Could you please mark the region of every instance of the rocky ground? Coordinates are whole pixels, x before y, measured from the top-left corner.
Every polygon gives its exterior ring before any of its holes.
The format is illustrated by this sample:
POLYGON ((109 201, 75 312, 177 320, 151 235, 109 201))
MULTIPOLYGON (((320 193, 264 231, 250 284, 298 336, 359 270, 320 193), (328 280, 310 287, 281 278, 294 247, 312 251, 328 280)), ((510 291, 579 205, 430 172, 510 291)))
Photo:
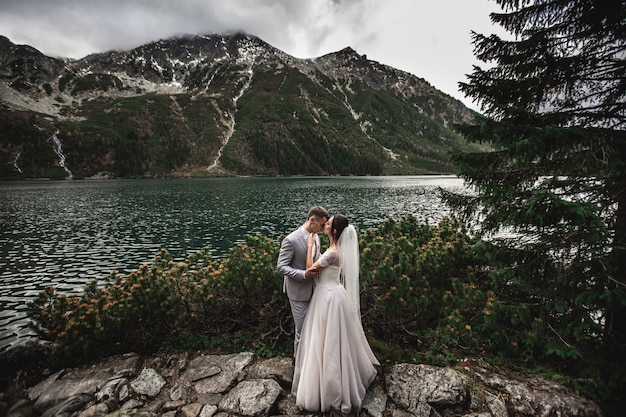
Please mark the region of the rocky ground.
MULTIPOLYGON (((299 415, 317 414, 298 409, 290 390, 293 373, 292 359, 281 357, 266 359, 250 353, 216 355, 199 351, 145 356, 132 353, 108 358, 96 363, 72 369, 61 369, 38 383, 20 390, 0 394, 0 415, 23 417, 38 415, 46 417, 137 416, 204 417, 299 415)), ((477 361, 460 362, 458 369, 408 364, 398 364, 380 368, 378 377, 368 391, 362 409, 352 415, 379 417, 426 417, 465 416, 469 417, 542 416, 600 417, 604 415, 596 404, 555 383, 540 378, 503 372, 477 361)))

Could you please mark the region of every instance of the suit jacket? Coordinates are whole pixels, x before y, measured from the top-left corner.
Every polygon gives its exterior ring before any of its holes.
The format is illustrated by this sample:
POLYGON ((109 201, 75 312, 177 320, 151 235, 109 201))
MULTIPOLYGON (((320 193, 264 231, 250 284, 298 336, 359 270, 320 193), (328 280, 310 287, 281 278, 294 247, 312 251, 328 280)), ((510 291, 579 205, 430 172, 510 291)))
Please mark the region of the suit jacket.
MULTIPOLYGON (((302 226, 284 238, 282 242, 277 262, 277 271, 283 274, 284 278, 284 292, 286 292, 289 299, 296 301, 306 301, 310 300, 313 290, 313 279, 306 279, 305 276, 308 232, 302 226)), ((319 254, 320 243, 319 236, 315 235, 319 254)))

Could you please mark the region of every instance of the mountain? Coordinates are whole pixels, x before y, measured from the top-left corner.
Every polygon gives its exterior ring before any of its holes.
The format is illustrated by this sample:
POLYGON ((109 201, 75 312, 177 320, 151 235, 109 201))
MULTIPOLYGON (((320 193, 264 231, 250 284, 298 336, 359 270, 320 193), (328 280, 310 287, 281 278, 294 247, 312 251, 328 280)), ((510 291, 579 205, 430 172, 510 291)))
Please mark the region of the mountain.
POLYGON ((254 36, 240 33, 228 35, 185 36, 156 41, 129 51, 114 51, 90 55, 77 61, 48 57, 30 46, 13 44, 7 37, 0 38, 0 179, 41 178, 139 177, 253 175, 380 175, 452 173, 448 152, 473 147, 451 129, 454 123, 470 121, 475 115, 459 101, 435 89, 423 79, 368 59, 349 48, 313 59, 296 59, 254 36))

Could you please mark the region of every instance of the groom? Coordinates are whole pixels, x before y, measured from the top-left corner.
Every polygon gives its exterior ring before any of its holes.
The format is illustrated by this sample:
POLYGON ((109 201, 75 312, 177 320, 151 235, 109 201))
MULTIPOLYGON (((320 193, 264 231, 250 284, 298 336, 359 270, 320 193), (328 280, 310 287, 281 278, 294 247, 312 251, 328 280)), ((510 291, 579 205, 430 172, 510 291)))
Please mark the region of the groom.
POLYGON ((320 240, 317 235, 324 227, 330 216, 327 210, 320 206, 314 206, 308 212, 306 221, 302 226, 285 237, 282 242, 277 262, 277 271, 284 275, 284 285, 283 290, 288 296, 295 325, 294 356, 297 352, 302 328, 305 317, 313 291, 313 278, 316 274, 315 270, 306 272, 307 240, 310 234, 315 234, 316 250, 313 255, 314 262, 319 255, 320 240))

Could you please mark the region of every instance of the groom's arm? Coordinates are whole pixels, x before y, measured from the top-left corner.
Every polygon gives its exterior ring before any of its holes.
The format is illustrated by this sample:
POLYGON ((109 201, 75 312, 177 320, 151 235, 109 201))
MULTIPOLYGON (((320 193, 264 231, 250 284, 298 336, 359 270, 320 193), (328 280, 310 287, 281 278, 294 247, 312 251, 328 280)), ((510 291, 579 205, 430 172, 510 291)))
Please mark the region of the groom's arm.
POLYGON ((288 277, 298 280, 305 280, 305 271, 301 269, 294 268, 290 265, 295 254, 295 250, 292 241, 286 238, 282 241, 277 263, 277 271, 282 274, 288 277))

